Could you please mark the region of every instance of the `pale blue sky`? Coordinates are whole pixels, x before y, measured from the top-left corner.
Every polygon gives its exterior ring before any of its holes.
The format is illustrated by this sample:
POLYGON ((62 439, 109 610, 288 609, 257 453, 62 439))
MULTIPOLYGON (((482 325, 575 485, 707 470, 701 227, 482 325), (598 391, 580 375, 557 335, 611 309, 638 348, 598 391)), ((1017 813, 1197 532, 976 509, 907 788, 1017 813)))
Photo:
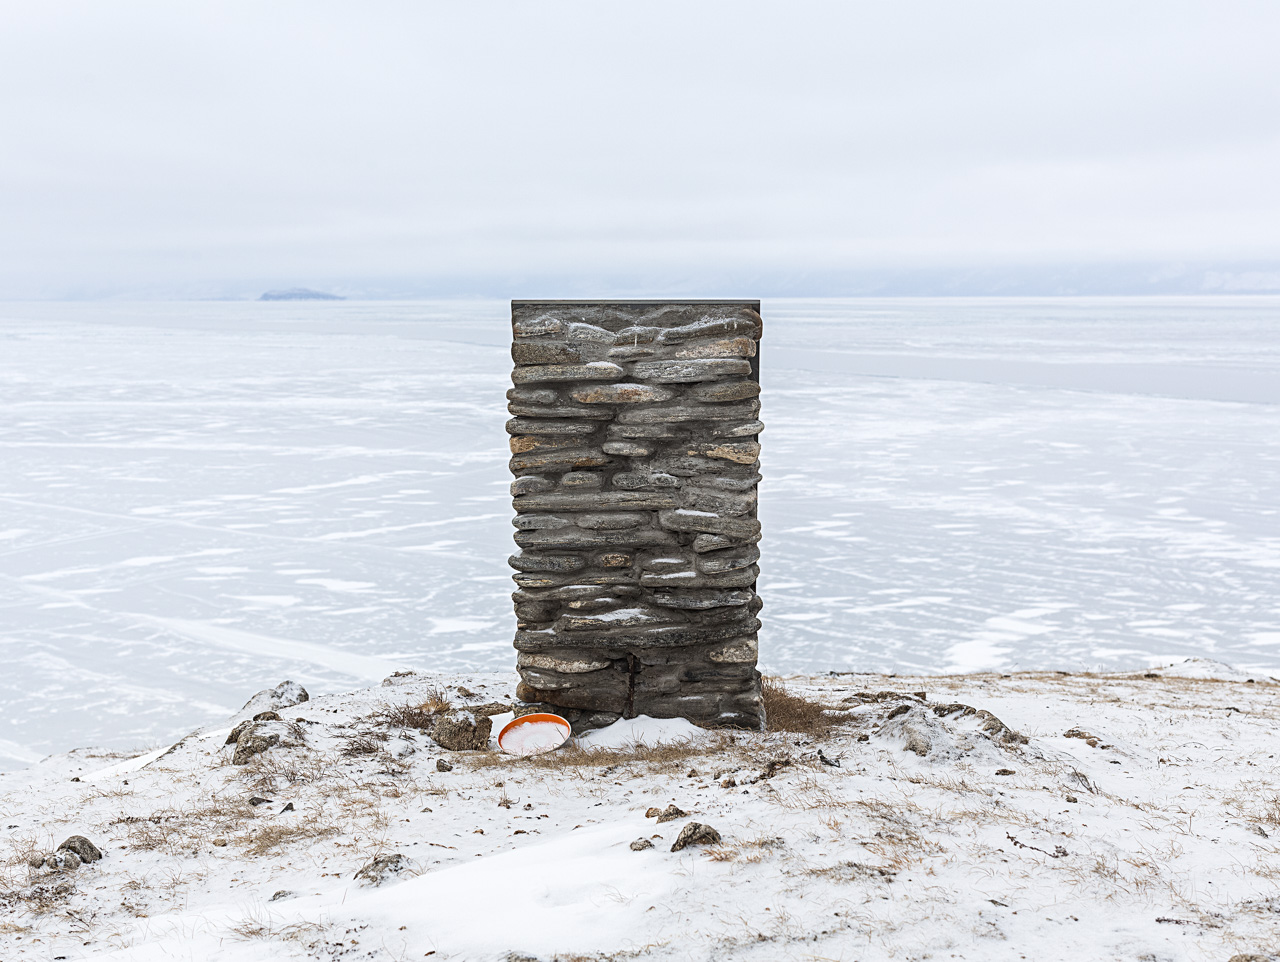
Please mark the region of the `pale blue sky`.
POLYGON ((500 290, 514 278, 673 278, 696 287, 701 280, 963 266, 1199 261, 1280 261, 1280 4, 1147 2, 517 3, 115 2, 0 2, 0 297, 139 294, 242 295, 266 286, 305 284, 353 290, 500 290))

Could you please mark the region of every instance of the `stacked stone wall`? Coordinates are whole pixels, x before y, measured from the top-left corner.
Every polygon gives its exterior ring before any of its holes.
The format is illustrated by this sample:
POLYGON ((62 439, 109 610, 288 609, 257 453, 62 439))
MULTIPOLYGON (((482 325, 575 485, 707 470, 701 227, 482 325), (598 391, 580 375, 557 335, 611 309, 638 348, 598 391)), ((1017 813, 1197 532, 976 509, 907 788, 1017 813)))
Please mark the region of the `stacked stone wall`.
POLYGON ((757 656, 760 601, 756 593, 761 525, 756 518, 760 422, 758 351, 762 328, 758 302, 512 302, 514 380, 508 399, 516 553, 513 557, 520 700, 559 712, 581 729, 639 715, 688 718, 698 723, 759 728, 763 723, 757 656))

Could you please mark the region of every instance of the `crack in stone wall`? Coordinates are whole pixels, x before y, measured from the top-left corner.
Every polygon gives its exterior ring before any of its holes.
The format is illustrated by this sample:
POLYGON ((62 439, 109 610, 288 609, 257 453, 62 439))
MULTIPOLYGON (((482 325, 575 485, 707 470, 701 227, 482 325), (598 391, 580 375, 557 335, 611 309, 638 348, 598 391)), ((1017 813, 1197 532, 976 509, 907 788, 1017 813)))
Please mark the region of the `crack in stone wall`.
POLYGON ((565 715, 579 730, 638 715, 688 718, 698 723, 759 728, 764 723, 757 661, 760 600, 756 593, 760 532, 756 509, 760 444, 758 350, 762 329, 758 302, 514 302, 512 308, 514 370, 508 400, 516 554, 509 560, 514 569, 520 700, 565 715))

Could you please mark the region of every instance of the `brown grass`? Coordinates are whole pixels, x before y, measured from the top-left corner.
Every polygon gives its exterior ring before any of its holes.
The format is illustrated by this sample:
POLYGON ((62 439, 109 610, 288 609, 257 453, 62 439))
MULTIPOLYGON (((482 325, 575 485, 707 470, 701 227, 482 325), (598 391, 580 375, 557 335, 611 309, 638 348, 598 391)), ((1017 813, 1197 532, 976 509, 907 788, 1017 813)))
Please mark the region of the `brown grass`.
POLYGON ((659 772, 684 771, 688 760, 722 756, 737 750, 738 746, 730 735, 722 734, 718 738, 694 743, 663 743, 652 745, 641 743, 621 749, 585 749, 570 743, 557 750, 543 754, 519 758, 493 752, 466 757, 466 762, 476 769, 501 765, 520 767, 542 771, 571 771, 596 768, 604 769, 633 764, 640 764, 659 772))
POLYGON ((438 715, 451 709, 452 703, 439 688, 432 687, 427 689, 423 700, 416 704, 386 704, 371 714, 368 720, 383 726, 409 729, 426 730, 434 725, 438 715))
POLYGON ((314 841, 332 837, 340 833, 339 825, 318 813, 294 820, 273 822, 258 828, 239 842, 249 854, 258 856, 270 854, 277 849, 304 840, 314 841))
POLYGON ((827 706, 789 691, 780 680, 774 677, 764 676, 761 687, 768 729, 774 731, 781 731, 818 736, 825 735, 836 723, 848 716, 833 715, 827 706))

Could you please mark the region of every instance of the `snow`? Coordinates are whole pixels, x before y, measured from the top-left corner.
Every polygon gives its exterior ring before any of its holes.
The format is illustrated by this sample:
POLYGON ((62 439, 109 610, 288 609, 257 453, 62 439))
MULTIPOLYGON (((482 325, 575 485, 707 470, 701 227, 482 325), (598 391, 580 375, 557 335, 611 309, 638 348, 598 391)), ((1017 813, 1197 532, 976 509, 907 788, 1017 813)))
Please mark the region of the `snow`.
POLYGON ((273 748, 256 763, 232 767, 225 726, 194 733, 175 747, 124 758, 84 749, 53 756, 22 771, 0 774, 0 958, 13 962, 59 957, 140 962, 265 962, 329 958, 503 960, 510 953, 550 960, 632 954, 674 962, 935 958, 1007 962, 1122 958, 1193 962, 1273 949, 1277 915, 1274 880, 1280 868, 1274 732, 1280 717, 1280 686, 1268 679, 1237 680, 1229 665, 1199 665, 1200 678, 1145 670, 1100 674, 1020 673, 899 677, 859 674, 790 677, 788 687, 841 713, 827 734, 705 732, 679 721, 638 717, 578 740, 592 752, 522 758, 483 752, 444 753, 419 732, 378 726, 376 710, 441 691, 462 707, 511 697, 515 673, 433 675, 318 698, 292 708, 306 744, 273 748), (85 834, 105 852, 104 860, 68 873, 29 870, 22 852, 47 852, 70 834, 85 834), (376 855, 403 854, 411 867, 373 888, 353 876, 376 855), (670 852, 671 843, 690 820, 717 828, 722 844, 670 852), (1002 744, 956 704, 991 713, 1027 739, 1026 745, 1002 744), (378 754, 350 753, 343 747, 381 731, 378 754), (646 812, 675 804, 689 815, 659 824, 646 812), (925 736, 925 755, 909 749, 925 736))
POLYGON ((585 733, 576 739, 578 744, 587 749, 627 749, 637 745, 652 746, 690 741, 706 737, 707 733, 684 718, 659 719, 641 715, 630 719, 621 719, 606 727, 585 733))
MULTIPOLYGON (((0 304, 0 770, 86 742, 119 750, 176 739, 193 726, 222 720, 268 679, 295 678, 315 694, 341 692, 407 666, 452 671, 507 669, 514 660, 505 394, 510 374, 508 306, 503 302, 348 302, 0 304)), ((761 665, 770 672, 849 670, 926 674, 946 671, 1113 670, 1204 656, 1250 672, 1280 673, 1275 581, 1280 564, 1279 298, 1225 298, 778 300, 764 302, 761 594, 761 665)))

